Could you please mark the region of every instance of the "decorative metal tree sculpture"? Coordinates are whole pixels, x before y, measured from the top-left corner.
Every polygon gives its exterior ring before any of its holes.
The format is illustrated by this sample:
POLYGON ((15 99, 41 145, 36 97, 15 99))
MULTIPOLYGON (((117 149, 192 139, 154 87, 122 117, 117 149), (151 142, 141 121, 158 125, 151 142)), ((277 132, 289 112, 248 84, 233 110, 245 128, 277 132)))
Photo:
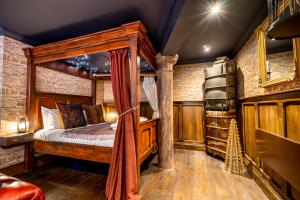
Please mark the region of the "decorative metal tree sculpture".
POLYGON ((232 118, 234 119, 231 119, 229 132, 227 145, 225 161, 225 169, 231 172, 232 173, 238 174, 242 174, 246 172, 245 167, 243 161, 242 149, 241 148, 240 139, 237 124, 236 119, 232 118))

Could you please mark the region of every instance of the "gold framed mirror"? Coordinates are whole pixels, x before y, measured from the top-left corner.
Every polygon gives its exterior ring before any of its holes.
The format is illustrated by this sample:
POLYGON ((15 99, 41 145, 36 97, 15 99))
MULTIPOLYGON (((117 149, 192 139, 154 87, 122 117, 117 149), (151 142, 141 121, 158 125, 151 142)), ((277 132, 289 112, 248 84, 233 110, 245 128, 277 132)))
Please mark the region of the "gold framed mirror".
MULTIPOLYGON (((300 65, 299 61, 300 57, 300 38, 289 39, 283 40, 272 40, 267 37, 266 34, 270 21, 268 16, 256 30, 258 45, 259 62, 260 72, 260 86, 265 87, 286 82, 300 80, 300 65)), ((289 10, 288 1, 284 1, 280 7, 280 12, 284 12, 286 8, 289 10)))

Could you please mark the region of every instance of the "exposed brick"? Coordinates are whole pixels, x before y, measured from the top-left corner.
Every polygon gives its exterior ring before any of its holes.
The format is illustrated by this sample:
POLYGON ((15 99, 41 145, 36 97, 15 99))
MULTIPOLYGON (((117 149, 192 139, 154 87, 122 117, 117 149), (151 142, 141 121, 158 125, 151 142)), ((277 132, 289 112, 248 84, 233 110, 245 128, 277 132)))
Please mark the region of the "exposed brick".
POLYGON ((212 62, 208 62, 206 63, 201 63, 182 65, 178 65, 174 66, 173 87, 173 100, 176 101, 202 101, 203 99, 203 93, 204 73, 204 69, 210 67, 212 67, 213 63, 212 62))
MULTIPOLYGON (((0 108, 1 130, 1 134, 11 131, 16 130, 17 118, 25 116, 26 98, 27 62, 26 58, 22 49, 30 46, 5 36, 0 36, 0 108)), ((51 70, 39 67, 37 67, 37 79, 36 85, 37 91, 68 94, 90 96, 91 96, 91 81, 51 70)), ((16 157, 11 160, 9 164, 16 164, 22 161, 23 158, 16 157)), ((7 151, 0 148, 0 152, 6 152, 7 151)), ((11 157, 1 158, 2 159, 12 159, 11 157)), ((7 155, 9 156, 8 151, 7 155)))
POLYGON ((45 92, 63 94, 79 95, 84 96, 92 96, 91 90, 92 86, 92 81, 87 79, 82 78, 59 72, 55 71, 45 68, 41 67, 37 67, 36 86, 36 90, 41 92, 45 92))
POLYGON ((97 80, 96 85, 96 104, 103 104, 104 100, 104 80, 97 80))
MULTIPOLYGON (((103 90, 98 90, 98 87, 97 90, 97 100, 98 98, 100 103, 101 102, 100 99, 103 99, 103 102, 112 102, 114 101, 113 96, 112 88, 112 84, 110 80, 105 80, 101 81, 98 81, 97 88, 99 83, 103 85, 103 90), (104 93, 101 93, 102 92, 104 93)), ((142 86, 142 82, 141 80, 141 85, 140 101, 142 102, 146 102, 148 101, 143 88, 142 86)))

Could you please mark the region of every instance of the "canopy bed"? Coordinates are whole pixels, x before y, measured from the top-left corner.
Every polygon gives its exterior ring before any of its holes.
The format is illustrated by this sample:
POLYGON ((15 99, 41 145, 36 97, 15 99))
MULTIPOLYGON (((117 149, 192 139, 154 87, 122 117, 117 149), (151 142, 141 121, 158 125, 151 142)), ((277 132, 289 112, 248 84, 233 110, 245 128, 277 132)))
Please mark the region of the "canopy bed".
MULTIPOLYGON (((74 158, 89 160, 98 162, 111 163, 106 192, 108 199, 117 199, 125 197, 131 197, 136 200, 138 187, 137 181, 139 176, 141 163, 152 153, 156 151, 157 147, 157 141, 158 124, 157 119, 148 120, 140 123, 140 57, 143 57, 155 72, 156 68, 155 58, 156 52, 146 34, 147 30, 140 21, 121 25, 120 27, 83 36, 50 44, 24 49, 28 64, 27 97, 27 116, 30 130, 38 132, 42 127, 41 107, 55 108, 55 104, 60 103, 70 104, 76 103, 88 105, 95 104, 96 94, 96 77, 92 77, 93 86, 92 90, 93 96, 89 97, 70 95, 46 93, 37 92, 35 87, 36 73, 36 67, 46 63, 78 56, 103 52, 109 52, 111 63, 111 76, 114 98, 119 117, 118 126, 114 140, 114 145, 95 145, 37 139, 34 142, 34 151, 49 154, 74 158)), ((61 65, 59 70, 64 70, 61 65)))

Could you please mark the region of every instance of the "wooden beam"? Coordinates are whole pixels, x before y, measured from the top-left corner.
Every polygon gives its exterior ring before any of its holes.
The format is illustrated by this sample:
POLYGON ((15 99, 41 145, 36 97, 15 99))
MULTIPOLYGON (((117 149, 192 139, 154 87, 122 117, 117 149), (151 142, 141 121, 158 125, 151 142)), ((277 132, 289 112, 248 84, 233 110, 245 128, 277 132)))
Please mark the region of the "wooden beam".
POLYGON ((174 166, 174 161, 173 128, 174 130, 173 123, 173 67, 176 63, 178 58, 177 56, 163 56, 159 53, 156 58, 159 71, 158 72, 158 97, 160 113, 160 130, 158 140, 159 152, 158 156, 159 166, 164 169, 172 169, 174 166))
POLYGON ((90 46, 83 46, 80 48, 68 49, 64 51, 61 52, 59 51, 55 53, 51 54, 42 55, 37 57, 33 57, 33 62, 34 64, 38 64, 53 61, 69 58, 82 55, 104 52, 110 51, 116 49, 129 47, 129 41, 127 40, 122 40, 124 41, 119 41, 111 42, 103 44, 90 46))
POLYGON ((74 76, 83 78, 88 79, 92 79, 91 75, 88 73, 69 65, 62 62, 56 61, 51 61, 53 62, 42 63, 38 65, 38 66, 52 70, 60 72, 74 76))
MULTIPOLYGON (((143 77, 155 77, 158 75, 154 72, 140 72, 140 76, 143 77)), ((110 80, 111 74, 109 73, 97 73, 99 74, 94 74, 93 77, 96 78, 109 77, 110 80)))
MULTIPOLYGON (((46 62, 68 58, 76 56, 107 51, 111 51, 111 50, 129 47, 131 38, 138 38, 138 43, 137 45, 141 47, 143 56, 155 70, 156 66, 154 59, 156 52, 147 35, 147 30, 140 20, 135 22, 128 23, 116 28, 111 29, 104 31, 94 33, 75 38, 70 39, 45 45, 35 47, 31 49, 31 58, 34 64, 44 63, 46 62)), ((137 53, 140 55, 140 52, 137 53)))
POLYGON ((25 50, 24 48, 25 55, 27 58, 27 84, 26 91, 27 95, 26 102, 26 117, 28 121, 29 125, 29 131, 33 131, 37 125, 37 124, 34 123, 35 115, 35 101, 36 81, 36 67, 33 63, 31 57, 31 50, 30 48, 26 48, 25 50))
POLYGON ((97 91, 96 84, 96 79, 93 79, 92 82, 92 104, 95 105, 96 105, 96 89, 97 91))

